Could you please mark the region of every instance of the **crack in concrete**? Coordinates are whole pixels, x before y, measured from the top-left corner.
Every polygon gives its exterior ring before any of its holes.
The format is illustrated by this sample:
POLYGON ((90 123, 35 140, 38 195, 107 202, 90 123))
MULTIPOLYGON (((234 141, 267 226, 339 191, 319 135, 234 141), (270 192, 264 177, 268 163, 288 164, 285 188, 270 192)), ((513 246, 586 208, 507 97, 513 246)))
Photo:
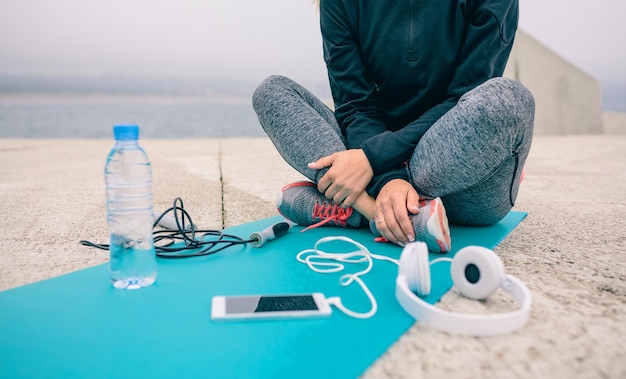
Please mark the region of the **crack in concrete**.
POLYGON ((223 172, 222 161, 222 155, 223 157, 222 148, 222 143, 220 139, 218 146, 218 164, 219 176, 220 190, 221 212, 221 230, 225 229, 225 209, 224 188, 223 172))

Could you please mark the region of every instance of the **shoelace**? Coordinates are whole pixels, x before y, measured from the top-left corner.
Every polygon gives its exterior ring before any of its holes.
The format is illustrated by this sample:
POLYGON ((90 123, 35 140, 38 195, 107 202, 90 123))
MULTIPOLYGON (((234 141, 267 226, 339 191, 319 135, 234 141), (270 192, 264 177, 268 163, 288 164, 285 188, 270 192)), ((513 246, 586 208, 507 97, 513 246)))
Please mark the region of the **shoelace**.
POLYGON ((348 218, 352 215, 353 211, 352 207, 345 208, 333 203, 320 202, 318 199, 313 208, 312 220, 318 219, 322 220, 305 228, 301 231, 303 232, 310 229, 316 228, 332 221, 337 225, 346 226, 348 218))

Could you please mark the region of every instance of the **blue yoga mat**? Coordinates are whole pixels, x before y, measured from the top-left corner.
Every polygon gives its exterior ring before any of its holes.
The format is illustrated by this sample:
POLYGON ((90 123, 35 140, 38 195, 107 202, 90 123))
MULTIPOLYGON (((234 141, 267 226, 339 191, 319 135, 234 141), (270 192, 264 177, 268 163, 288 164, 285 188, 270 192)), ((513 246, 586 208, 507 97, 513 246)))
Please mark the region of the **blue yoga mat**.
MULTIPOLYGON (((353 378, 361 374, 415 322, 395 301, 395 281, 397 266, 389 262, 375 261, 372 271, 363 278, 378 301, 379 309, 374 317, 364 320, 353 319, 334 309, 332 317, 316 319, 215 322, 210 319, 211 298, 216 295, 267 294, 322 292, 328 297, 340 296, 345 306, 355 311, 366 312, 371 304, 358 285, 340 286, 339 277, 346 272, 334 274, 315 273, 295 259, 296 253, 313 246, 319 238, 335 235, 344 235, 364 244, 374 253, 400 258, 401 248, 390 244, 375 243, 368 231, 323 227, 300 233, 296 226, 287 235, 260 248, 234 247, 210 256, 173 260, 159 259, 158 281, 152 287, 134 291, 113 289, 110 283, 106 264, 6 291, 0 293, 0 378, 187 378, 198 377, 221 378, 315 378, 324 377, 353 378)), ((478 245, 493 248, 525 218, 526 212, 512 212, 495 226, 477 228, 451 227, 453 250, 450 255, 466 245, 478 245)), ((452 285, 445 264, 433 267, 433 289, 427 300, 434 304, 452 285)), ((275 217, 231 228, 226 231, 244 238, 282 219, 275 217)))

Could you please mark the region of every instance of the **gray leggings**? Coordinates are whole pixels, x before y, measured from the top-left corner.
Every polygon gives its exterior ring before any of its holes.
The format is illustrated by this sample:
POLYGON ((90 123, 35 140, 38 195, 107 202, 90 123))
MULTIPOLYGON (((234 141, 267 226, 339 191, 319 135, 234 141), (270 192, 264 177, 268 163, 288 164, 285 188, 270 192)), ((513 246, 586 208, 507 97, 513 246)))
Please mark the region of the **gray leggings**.
MULTIPOLYGON (((464 225, 491 225, 502 219, 513 207, 518 191, 522 170, 531 146, 534 118, 534 101, 530 92, 522 85, 514 80, 495 77, 463 95, 455 106, 435 123, 424 135, 416 147, 407 166, 411 182, 420 196, 427 198, 442 197, 450 223, 464 225)), ((285 161, 312 181, 317 182, 326 171, 309 169, 307 164, 327 155, 346 150, 346 145, 333 111, 306 89, 289 79, 281 76, 270 76, 256 90, 253 97, 253 105, 262 126, 285 161)))

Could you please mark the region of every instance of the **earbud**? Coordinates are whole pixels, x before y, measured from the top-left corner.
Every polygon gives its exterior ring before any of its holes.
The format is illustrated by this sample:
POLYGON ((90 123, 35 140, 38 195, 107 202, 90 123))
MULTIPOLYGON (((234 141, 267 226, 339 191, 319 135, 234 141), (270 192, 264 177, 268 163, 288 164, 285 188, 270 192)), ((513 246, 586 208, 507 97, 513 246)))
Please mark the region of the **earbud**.
POLYGON ((469 246, 459 250, 452 261, 451 270, 451 275, 455 286, 463 296, 476 300, 481 300, 487 298, 492 294, 501 286, 505 279, 505 275, 503 263, 500 259, 493 251, 483 247, 477 246, 469 246))
POLYGON ((428 259, 428 248, 426 244, 420 243, 413 243, 406 245, 400 258, 399 273, 406 275, 408 282, 409 289, 419 296, 426 296, 430 293, 431 285, 430 267, 428 259))
MULTIPOLYGON (((463 296, 476 300, 482 300, 494 293, 501 285, 505 278, 504 268, 501 260, 494 252, 486 248, 478 246, 469 246, 460 250, 453 259, 447 258, 440 258, 434 262, 441 260, 451 261, 451 275, 455 286, 463 296)), ((430 293, 431 287, 430 263, 428 257, 428 249, 423 243, 409 244, 405 249, 407 253, 403 252, 400 262, 400 273, 406 275, 409 288, 419 296, 425 297, 430 293)))

